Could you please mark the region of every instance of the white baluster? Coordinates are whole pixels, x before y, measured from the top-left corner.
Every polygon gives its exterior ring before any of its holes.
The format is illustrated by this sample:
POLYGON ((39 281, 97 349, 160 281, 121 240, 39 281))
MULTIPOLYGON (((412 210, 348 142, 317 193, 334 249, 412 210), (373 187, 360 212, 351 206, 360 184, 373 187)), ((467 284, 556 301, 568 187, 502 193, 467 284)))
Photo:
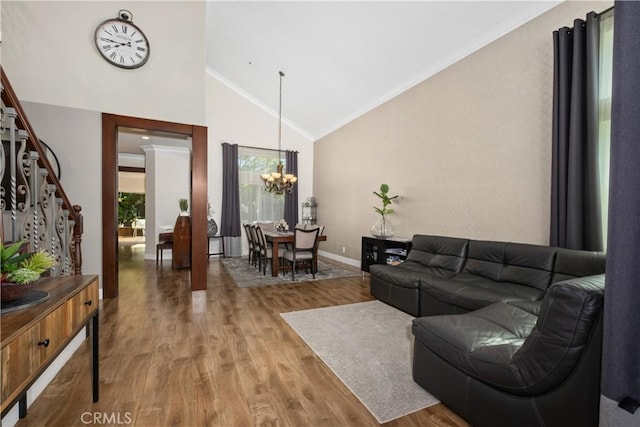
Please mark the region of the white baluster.
POLYGON ((17 115, 15 109, 10 107, 6 109, 6 115, 9 119, 10 157, 10 190, 11 212, 11 241, 18 241, 17 224, 17 190, 16 167, 16 157, 15 122, 17 115))
POLYGON ((74 245, 73 236, 73 232, 75 225, 75 220, 68 220, 68 228, 67 232, 69 245, 68 250, 69 254, 68 265, 68 270, 66 273, 68 276, 74 274, 75 264, 74 245))
POLYGON ((63 203, 62 199, 56 197, 55 226, 55 230, 57 237, 57 248, 58 248, 56 261, 57 260, 59 268, 59 275, 64 275, 64 226, 65 222, 64 220, 63 203))
POLYGON ((62 248, 64 256, 63 257, 63 275, 69 275, 69 264, 70 252, 69 247, 70 243, 69 238, 69 212, 67 209, 63 209, 63 248, 62 248))
MULTIPOLYGON (((48 184, 49 208, 48 228, 49 234, 48 238, 49 244, 50 249, 49 250, 51 255, 55 259, 57 254, 56 247, 56 199, 55 194, 56 190, 56 186, 52 184, 48 184)), ((51 273, 54 277, 59 275, 59 270, 57 264, 51 269, 51 273)))
POLYGON ((31 248, 33 251, 37 251, 39 247, 39 226, 38 228, 39 220, 39 213, 38 215, 39 207, 39 190, 38 192, 39 185, 38 162, 39 156, 37 152, 31 150, 30 154, 31 164, 31 193, 30 206, 32 217, 31 244, 31 248))
POLYGON ((16 160, 17 164, 16 197, 17 207, 17 211, 21 216, 23 223, 22 229, 18 229, 16 219, 16 234, 19 234, 18 239, 23 240, 30 240, 32 235, 32 219, 29 214, 29 210, 31 203, 31 173, 32 166, 30 157, 27 151, 27 143, 28 135, 26 131, 22 130, 18 130, 18 136, 20 139, 20 147, 17 152, 16 160))
POLYGON ((46 169, 39 167, 39 186, 40 190, 36 198, 38 201, 38 214, 39 218, 38 227, 39 245, 41 249, 48 250, 48 228, 49 223, 47 215, 47 208, 49 200, 48 195, 48 190, 49 188, 47 180, 48 172, 46 169))

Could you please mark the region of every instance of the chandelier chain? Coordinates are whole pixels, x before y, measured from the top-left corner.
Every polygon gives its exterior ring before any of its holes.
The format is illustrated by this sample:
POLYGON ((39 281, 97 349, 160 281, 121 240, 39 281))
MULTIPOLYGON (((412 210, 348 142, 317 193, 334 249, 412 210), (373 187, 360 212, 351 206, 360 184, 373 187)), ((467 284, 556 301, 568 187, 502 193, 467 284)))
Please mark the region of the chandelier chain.
POLYGON ((281 140, 282 142, 282 79, 285 75, 283 71, 279 71, 279 79, 280 83, 279 88, 279 109, 278 132, 278 160, 277 171, 270 174, 266 173, 260 175, 264 184, 265 191, 281 195, 285 193, 291 193, 293 186, 297 181, 297 177, 291 173, 287 173, 283 170, 281 140))
POLYGON ((279 97, 279 124, 278 133, 279 155, 279 161, 281 157, 281 150, 282 128, 282 78, 284 77, 284 73, 281 71, 279 71, 280 80, 279 97))

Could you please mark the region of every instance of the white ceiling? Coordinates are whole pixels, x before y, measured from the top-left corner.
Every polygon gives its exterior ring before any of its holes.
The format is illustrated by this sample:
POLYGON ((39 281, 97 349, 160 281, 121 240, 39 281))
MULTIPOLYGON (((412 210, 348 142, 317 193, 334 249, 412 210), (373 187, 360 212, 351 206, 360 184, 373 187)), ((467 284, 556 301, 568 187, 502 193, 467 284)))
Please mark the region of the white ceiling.
POLYGON ((147 145, 166 146, 171 147, 191 149, 191 138, 184 135, 158 131, 149 131, 149 130, 120 127, 118 130, 118 153, 133 154, 143 156, 144 152, 141 147, 147 145))
POLYGON ((258 104, 276 114, 278 109, 279 69, 285 73, 283 84, 283 118, 314 141, 327 134, 553 7, 562 1, 513 1, 352 1, 260 1, 208 2, 206 60, 208 71, 258 104))

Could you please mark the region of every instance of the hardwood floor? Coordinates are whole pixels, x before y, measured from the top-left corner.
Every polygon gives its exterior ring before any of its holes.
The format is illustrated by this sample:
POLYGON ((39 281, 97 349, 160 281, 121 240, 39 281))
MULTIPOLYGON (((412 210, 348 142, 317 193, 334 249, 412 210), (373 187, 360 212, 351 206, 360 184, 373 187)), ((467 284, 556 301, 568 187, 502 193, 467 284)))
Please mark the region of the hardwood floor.
MULTIPOLYGON (((211 258, 208 265, 208 291, 191 292, 188 270, 171 270, 169 260, 157 269, 154 261, 143 261, 141 250, 132 245, 120 248, 120 297, 101 302, 100 336, 101 394, 99 403, 92 404, 88 361, 89 342, 84 344, 30 408, 28 415, 16 426, 72 426, 95 425, 172 426, 372 426, 379 425, 370 413, 279 316, 281 312, 345 304, 370 300, 368 277, 355 277, 320 282, 252 288, 237 288, 217 258, 211 258)), ((466 426, 464 422, 441 403, 385 424, 391 426, 466 426)))

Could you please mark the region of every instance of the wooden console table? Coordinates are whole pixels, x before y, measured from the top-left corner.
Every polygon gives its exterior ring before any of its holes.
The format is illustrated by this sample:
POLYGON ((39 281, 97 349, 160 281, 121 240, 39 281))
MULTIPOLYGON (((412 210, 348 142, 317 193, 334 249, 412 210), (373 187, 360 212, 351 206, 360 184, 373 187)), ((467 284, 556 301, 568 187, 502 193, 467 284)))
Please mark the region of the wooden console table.
POLYGON ((91 335, 92 385, 93 401, 97 402, 99 398, 99 343, 98 338, 99 288, 97 275, 77 275, 63 277, 42 279, 35 289, 50 293, 49 300, 34 306, 3 314, 0 319, 1 325, 1 414, 2 418, 18 401, 20 418, 25 417, 27 412, 27 391, 37 379, 83 327, 87 329, 87 336, 91 335))

